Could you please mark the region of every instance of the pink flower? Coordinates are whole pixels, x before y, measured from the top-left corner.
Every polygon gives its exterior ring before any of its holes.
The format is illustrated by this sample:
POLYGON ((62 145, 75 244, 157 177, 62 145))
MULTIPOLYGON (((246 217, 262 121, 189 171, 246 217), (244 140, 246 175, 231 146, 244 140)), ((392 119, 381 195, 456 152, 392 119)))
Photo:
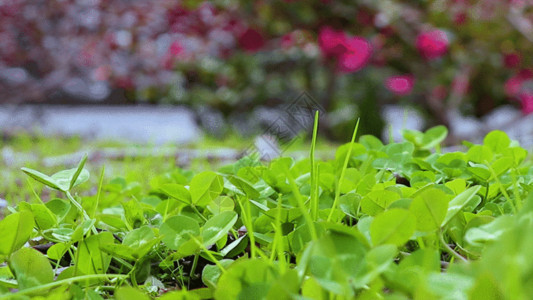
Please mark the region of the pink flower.
POLYGON ((109 79, 111 75, 112 71, 110 67, 107 65, 102 65, 93 70, 92 75, 93 79, 97 81, 105 81, 109 79))
POLYGON ((517 76, 513 76, 506 81, 504 85, 504 90, 507 96, 514 96, 518 94, 521 88, 523 79, 522 79, 517 76))
POLYGON ((410 94, 413 88, 414 84, 414 77, 411 75, 402 75, 400 76, 392 76, 386 79, 385 83, 385 87, 392 92, 397 95, 402 96, 410 94))
POLYGON ((254 29, 250 28, 249 28, 239 37, 238 41, 240 46, 245 50, 251 52, 255 52, 259 50, 264 46, 265 42, 263 37, 260 32, 254 29))
POLYGON ((327 58, 333 58, 337 60, 337 66, 339 71, 349 73, 358 71, 366 65, 370 59, 372 52, 371 44, 365 39, 361 37, 349 37, 344 32, 335 30, 327 26, 320 29, 318 36, 318 44, 323 54, 327 58))
POLYGON ((515 68, 519 66, 520 66, 521 60, 521 55, 518 53, 508 53, 503 56, 503 62, 505 67, 508 68, 515 68))
POLYGON ((184 49, 182 45, 178 41, 174 41, 170 46, 169 48, 169 52, 172 56, 176 57, 181 55, 184 51, 184 49))
POLYGON ((372 48, 370 44, 366 39, 359 37, 352 37, 346 39, 344 44, 346 51, 340 55, 338 59, 338 67, 340 71, 348 73, 355 72, 361 69, 369 62, 372 52, 372 48))
POLYGON ((423 57, 429 60, 437 58, 443 56, 447 52, 449 43, 447 36, 445 32, 440 30, 431 30, 419 34, 416 40, 416 47, 420 53, 423 57))
POLYGON ((532 71, 528 69, 524 69, 519 72, 519 73, 512 77, 507 80, 504 85, 504 90, 507 96, 514 97, 518 96, 522 90, 523 88, 523 83, 526 81, 533 79, 533 71, 532 71))
POLYGON ((320 29, 318 36, 318 44, 323 54, 327 57, 335 57, 345 52, 346 50, 345 42, 346 40, 346 35, 341 31, 336 31, 330 27, 326 26, 320 29))
POLYGON ((520 102, 521 100, 522 112, 527 115, 528 114, 533 113, 533 94, 531 93, 523 93, 519 96, 520 102))

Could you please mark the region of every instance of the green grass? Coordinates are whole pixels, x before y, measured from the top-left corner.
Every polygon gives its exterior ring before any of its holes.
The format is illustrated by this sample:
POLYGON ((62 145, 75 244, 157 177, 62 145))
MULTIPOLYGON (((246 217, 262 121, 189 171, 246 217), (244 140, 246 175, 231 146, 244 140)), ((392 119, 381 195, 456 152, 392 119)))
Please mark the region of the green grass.
MULTIPOLYGON (((14 180, 8 196, 11 204, 0 224, 0 299, 44 295, 51 299, 67 294, 76 299, 88 298, 145 299, 152 297, 172 299, 440 299, 528 299, 533 293, 533 258, 529 253, 533 245, 533 169, 527 151, 498 130, 487 134, 482 145, 471 145, 463 152, 441 153, 440 144, 448 134, 445 127, 436 127, 424 132, 405 131, 405 142, 385 145, 372 135, 356 138, 357 125, 351 142, 334 148, 317 139, 318 125, 316 120, 313 135, 305 143, 310 155, 297 159, 288 156, 292 149, 267 164, 249 156, 230 163, 202 158, 190 161, 184 168, 176 167, 174 158, 151 156, 139 158, 126 157, 103 164, 84 160, 65 167, 38 168, 42 174, 27 168, 28 181, 20 170, 8 172, 14 180), (329 149, 336 154, 329 159, 318 157, 318 149, 329 149)), ((27 141, 13 144, 16 149, 27 149, 27 141)), ((75 151, 84 144, 74 141, 69 149, 75 151)), ((58 145, 41 145, 44 154, 58 145)), ((300 150, 304 146, 296 143, 293 149, 300 150)), ((206 149, 215 143, 206 142, 206 149)))
MULTIPOLYGON (((137 181, 147 189, 150 183, 145 179, 154 177, 158 174, 171 170, 175 165, 198 171, 217 168, 229 161, 223 158, 218 158, 214 155, 210 155, 208 151, 216 151, 221 148, 228 149, 233 149, 237 152, 242 151, 254 143, 253 139, 246 139, 235 134, 230 134, 223 139, 206 136, 196 142, 182 146, 178 146, 171 144, 160 145, 148 144, 144 145, 127 142, 104 140, 85 140, 78 136, 70 137, 48 137, 23 134, 7 137, 0 141, 0 148, 10 152, 15 159, 9 163, 4 160, 0 160, 0 167, 3 171, 3 179, 0 183, 0 198, 15 203, 22 200, 28 201, 31 195, 28 191, 29 187, 26 179, 20 176, 20 167, 27 167, 41 170, 46 173, 54 173, 69 166, 65 164, 43 165, 44 160, 65 155, 110 149, 118 151, 123 149, 140 154, 147 151, 153 151, 153 155, 126 156, 118 158, 113 157, 91 158, 94 160, 87 166, 91 173, 98 172, 103 163, 106 167, 105 179, 110 180, 116 177, 124 177, 129 181, 137 181), (173 151, 177 154, 191 150, 201 150, 206 152, 201 156, 189 159, 181 159, 173 155, 165 155, 158 152, 158 148, 168 152, 173 151)), ((310 140, 303 135, 294 140, 289 147, 283 149, 285 154, 306 152, 310 140)), ((319 137, 316 146, 317 151, 327 156, 337 145, 319 137)), ((98 179, 93 177, 86 186, 95 186, 98 179)), ((43 191, 42 187, 35 186, 39 195, 43 191)), ((49 197, 55 197, 53 191, 49 197)), ((58 161, 69 161, 59 158, 58 161)), ((50 192, 44 189, 45 193, 50 192)), ((49 198, 46 193, 45 198, 49 198)))

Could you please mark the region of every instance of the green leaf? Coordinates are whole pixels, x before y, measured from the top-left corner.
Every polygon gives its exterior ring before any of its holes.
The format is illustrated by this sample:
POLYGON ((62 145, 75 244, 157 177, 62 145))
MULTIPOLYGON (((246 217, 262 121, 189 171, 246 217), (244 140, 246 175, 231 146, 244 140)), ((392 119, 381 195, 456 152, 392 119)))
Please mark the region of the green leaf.
POLYGON ((467 159, 475 163, 483 163, 486 161, 491 162, 493 158, 493 153, 490 147, 489 147, 485 145, 474 145, 468 150, 467 155, 467 159))
POLYGON ((393 263, 394 265, 394 259, 396 256, 398 251, 396 246, 389 244, 385 244, 376 247, 367 252, 364 260, 362 266, 358 270, 355 281, 353 281, 354 288, 363 288, 371 282, 377 277, 381 274, 388 270, 393 263))
POLYGON ((19 289, 22 290, 52 282, 54 277, 54 272, 47 258, 43 254, 36 250, 31 248, 21 248, 21 249, 12 254, 9 261, 10 267, 17 280, 19 289))
POLYGON ((430 128, 426 131, 423 136, 422 141, 422 149, 430 149, 438 145, 443 141, 444 141, 448 133, 448 131, 446 127, 441 125, 430 128))
POLYGON ((309 272, 325 290, 338 294, 348 296, 353 294, 353 290, 351 286, 356 285, 362 286, 366 283, 359 280, 364 276, 359 276, 363 265, 367 250, 363 243, 353 234, 346 232, 347 230, 338 228, 328 232, 318 240, 307 244, 307 249, 311 249, 311 255, 308 263, 309 272))
POLYGON ((101 246, 108 244, 112 244, 114 240, 113 235, 109 232, 103 232, 99 234, 91 236, 79 244, 78 253, 77 267, 79 271, 86 275, 93 274, 104 274, 109 266, 111 258, 109 255, 101 251, 101 246))
POLYGON ((150 297, 145 294, 139 290, 133 287, 125 286, 118 288, 115 292, 114 296, 116 300, 150 300, 150 297))
POLYGON ((211 201, 207 206, 207 207, 212 214, 216 215, 222 213, 220 212, 229 211, 233 211, 234 209, 234 203, 232 199, 230 197, 226 196, 220 196, 211 201))
POLYGON ((138 259, 145 256, 159 240, 156 237, 152 229, 148 226, 144 226, 128 233, 124 239, 122 244, 132 249, 131 254, 133 258, 138 259))
POLYGON ((162 295, 162 296, 157 298, 157 299, 162 300, 194 300, 207 299, 211 299, 213 298, 211 294, 210 294, 206 297, 201 297, 197 294, 196 293, 203 289, 197 289, 190 291, 183 289, 183 290, 167 292, 162 295))
POLYGON ((124 209, 124 212, 125 218, 128 223, 132 229, 138 228, 139 227, 146 223, 146 219, 144 217, 143 210, 139 203, 136 199, 131 199, 130 201, 124 202, 121 203, 124 209))
POLYGON ((466 241, 473 245, 480 246, 484 243, 490 241, 494 241, 511 229, 515 221, 513 217, 508 215, 497 217, 494 221, 487 224, 477 227, 473 227, 466 231, 465 238, 466 241))
POLYGON ((486 271, 478 276, 476 281, 473 286, 469 291, 469 299, 476 299, 493 300, 506 299, 505 292, 501 290, 501 285, 491 272, 486 271))
POLYGON ((513 160, 514 165, 518 165, 522 162, 523 162, 526 157, 527 157, 528 153, 524 148, 518 147, 511 147, 506 150, 506 154, 512 157, 513 157, 514 162, 513 160))
POLYGON ((62 190, 59 185, 54 178, 53 178, 38 171, 24 167, 20 169, 29 176, 37 181, 42 183, 49 187, 54 188, 52 189, 62 190))
POLYGON ((487 182, 491 176, 491 173, 486 165, 482 164, 478 164, 470 163, 471 166, 467 167, 466 169, 478 180, 482 182, 487 182))
POLYGON ((397 269, 393 272, 389 272, 386 276, 396 284, 394 285, 399 285, 404 290, 414 293, 416 290, 419 294, 425 287, 425 280, 428 274, 439 272, 441 271, 440 256, 440 251, 427 247, 424 249, 419 249, 413 252, 408 256, 404 257, 400 262, 397 269), (388 277, 392 274, 392 278, 388 277))
POLYGON ((120 230, 124 230, 127 229, 126 223, 123 221, 121 217, 113 214, 103 214, 99 216, 100 221, 108 225, 120 230))
POLYGON ((258 191, 253 187, 251 183, 244 179, 233 175, 230 175, 227 177, 230 182, 242 191, 251 199, 257 199, 260 195, 258 191))
POLYGON ((439 251, 435 249, 427 248, 423 249, 419 249, 413 252, 408 256, 403 259, 400 263, 400 268, 405 269, 416 267, 426 272, 440 272, 441 269, 439 255, 439 251))
POLYGON ((224 186, 223 177, 213 172, 208 171, 197 174, 191 181, 189 190, 191 195, 193 205, 194 204, 200 206, 205 206, 219 195, 222 191, 224 186))
POLYGON ((56 260, 60 260, 69 248, 68 244, 64 243, 57 243, 53 245, 47 250, 47 254, 48 258, 56 260))
POLYGON ((474 197, 481 187, 482 186, 474 186, 469 188, 457 196, 449 202, 448 206, 447 213, 441 225, 443 227, 458 213, 465 207, 469 204, 469 203, 474 197))
POLYGON ((420 231, 432 231, 439 228, 446 215, 448 206, 448 196, 441 190, 436 188, 432 188, 424 191, 414 198, 409 209, 416 217, 416 229, 420 231))
POLYGON ((374 216, 385 210, 389 205, 395 201, 400 199, 400 195, 394 192, 387 190, 376 190, 378 191, 373 191, 364 196, 361 201, 361 211, 371 216, 374 216))
POLYGON ((302 296, 306 297, 305 299, 325 300, 329 299, 326 294, 323 290, 321 286, 315 278, 307 275, 302 284, 302 289, 301 294, 302 292, 302 296))
POLYGON ((78 164, 78 166, 76 169, 76 171, 70 180, 69 190, 73 188, 75 184, 83 170, 84 165, 85 167, 85 162, 87 162, 87 154, 83 155, 83 156, 78 164))
POLYGON ((427 282, 427 286, 431 291, 434 294, 433 299, 468 299, 466 295, 466 291, 471 288, 473 282, 473 277, 458 273, 430 273, 425 280, 427 282))
POLYGON ((37 227, 41 230, 45 230, 53 227, 57 225, 57 218, 45 205, 41 204, 33 204, 32 203, 31 208, 37 227))
POLYGON ((399 209, 390 209, 375 217, 370 227, 370 233, 373 245, 392 244, 400 247, 408 241, 415 231, 416 225, 416 219, 414 215, 407 210, 399 209))
POLYGON ((492 168, 497 177, 498 176, 502 174, 512 167, 514 161, 513 157, 505 156, 498 159, 492 164, 492 168))
POLYGON ((463 192, 466 188, 466 181, 463 179, 455 179, 451 181, 445 183, 445 186, 452 190, 455 195, 457 195, 463 192))
POLYGON ((8 216, 0 222, 0 255, 8 256, 9 255, 23 246, 29 239, 32 233, 34 225, 34 219, 31 212, 27 211, 20 211, 22 212, 15 213, 8 216))
POLYGON ((356 157, 363 155, 367 152, 367 149, 362 144, 358 143, 346 143, 346 144, 339 146, 336 151, 335 156, 335 165, 337 170, 339 170, 343 167, 345 159, 348 154, 350 147, 352 147, 350 155, 350 160, 356 157))
POLYGON ((46 207, 56 216, 58 222, 62 222, 68 214, 71 208, 71 206, 70 202, 57 198, 55 198, 45 203, 46 207))
POLYGON ((179 215, 168 218, 161 226, 159 233, 163 236, 162 240, 168 248, 173 250, 177 250, 193 237, 200 236, 200 228, 197 221, 189 217, 179 215))
POLYGON ((355 190, 357 187, 357 185, 360 181, 362 176, 360 171, 354 168, 348 168, 345 170, 345 174, 343 179, 339 184, 340 193, 345 194, 355 190))
POLYGON ((383 144, 380 139, 379 139, 372 135, 364 135, 359 138, 359 143, 366 147, 368 151, 369 150, 380 150, 383 146, 383 144))
POLYGON ((71 182, 73 177, 78 170, 76 169, 70 169, 66 170, 60 171, 51 176, 57 184, 60 190, 64 191, 68 191, 72 188, 85 182, 89 179, 90 175, 88 171, 84 169, 79 173, 75 182, 71 188, 71 182))
POLYGON ((127 246, 135 248, 142 247, 142 245, 147 243, 151 240, 155 239, 155 235, 153 231, 150 227, 146 226, 142 226, 142 227, 134 230, 128 233, 124 239, 122 243, 123 244, 127 246))
POLYGON ((344 195, 339 198, 339 207, 345 214, 354 218, 358 217, 357 216, 357 211, 361 201, 359 194, 353 193, 349 193, 344 195))
POLYGON ((220 255, 224 257, 233 257, 243 252, 248 244, 249 240, 248 235, 244 235, 232 242, 223 249, 220 251, 220 255))
POLYGON ((237 212, 232 211, 227 211, 219 214, 215 216, 208 220, 202 228, 202 236, 203 242, 206 247, 215 243, 221 238, 229 232, 229 231, 236 222, 238 218, 237 212))
POLYGON ((85 154, 80 161, 76 169, 76 170, 72 176, 71 179, 69 186, 69 190, 73 188, 75 185, 79 177, 83 170, 83 168, 87 160, 88 156, 89 155, 85 154))
POLYGON ((494 130, 486 135, 483 141, 484 145, 488 146, 493 152, 498 153, 503 153, 509 146, 511 142, 511 141, 506 133, 502 131, 496 130, 494 130))
POLYGON ((136 249, 134 249, 128 246, 121 244, 103 244, 105 245, 100 245, 100 249, 105 252, 113 256, 119 257, 130 261, 134 261, 140 258, 140 256, 134 255, 136 249))
MULTIPOLYGON (((202 273, 202 282, 207 286, 214 289, 217 285, 217 282, 219 278, 222 273, 222 270, 216 265, 206 265, 203 270, 202 273)), ((225 259, 219 261, 220 265, 221 265, 225 268, 226 268, 234 262, 233 260, 225 259)))
POLYGON ((215 293, 215 299, 219 300, 250 299, 265 299, 272 285, 279 276, 279 272, 277 268, 272 265, 267 261, 259 259, 246 259, 235 262, 231 265, 225 273, 220 276, 215 293))
POLYGON ((74 243, 80 241, 89 231, 95 223, 97 221, 94 219, 84 220, 80 225, 78 225, 72 234, 70 238, 70 241, 74 243))
POLYGON ((172 183, 168 183, 160 186, 159 188, 164 194, 177 200, 187 204, 192 204, 191 195, 189 191, 183 185, 179 184, 172 183))

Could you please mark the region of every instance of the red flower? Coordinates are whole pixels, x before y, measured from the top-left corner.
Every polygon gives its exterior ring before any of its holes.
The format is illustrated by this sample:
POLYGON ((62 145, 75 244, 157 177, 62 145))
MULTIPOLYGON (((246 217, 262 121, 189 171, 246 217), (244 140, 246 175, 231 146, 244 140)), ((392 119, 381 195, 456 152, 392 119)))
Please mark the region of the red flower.
POLYGON ((449 43, 448 39, 445 32, 440 30, 431 30, 419 34, 416 40, 416 47, 420 53, 423 57, 429 60, 437 58, 443 56, 447 52, 449 43))
POLYGON ((372 48, 370 44, 366 39, 359 37, 352 37, 346 39, 344 44, 346 49, 344 53, 342 53, 338 59, 338 67, 340 71, 349 73, 357 71, 361 69, 367 64, 370 59, 372 52, 372 48))
POLYGON ((374 25, 374 17, 368 10, 359 9, 356 15, 356 19, 358 23, 364 26, 370 26, 374 25))
POLYGON ((397 95, 401 96, 410 94, 413 88, 414 84, 414 77, 411 75, 402 75, 400 76, 392 76, 386 79, 385 83, 385 87, 392 92, 397 95))
POLYGON ((258 31, 254 29, 248 28, 239 38, 238 40, 240 47, 247 51, 251 52, 255 52, 259 50, 264 46, 265 42, 263 36, 258 31))
POLYGON ((287 48, 291 48, 295 43, 295 41, 292 35, 292 33, 287 33, 281 37, 281 44, 282 48, 287 49, 287 48))
POLYGON ((115 78, 114 83, 118 88, 127 89, 133 89, 134 87, 135 86, 133 81, 132 78, 126 77, 125 76, 121 77, 115 78))
POLYGON ((346 35, 341 31, 337 31, 327 26, 320 28, 318 36, 318 44, 323 54, 327 57, 335 57, 345 52, 346 50, 345 41, 346 43, 346 35))
POLYGON ((515 68, 519 66, 521 62, 521 55, 518 53, 508 53, 503 56, 503 62, 505 67, 510 68, 515 68))
POLYGON ((467 19, 467 14, 464 12, 459 12, 461 13, 456 13, 453 18, 453 23, 454 21, 455 25, 462 25, 466 23, 467 19))
POLYGON ((520 102, 521 100, 522 111, 524 114, 528 114, 533 113, 533 94, 531 93, 523 93, 519 96, 520 102))

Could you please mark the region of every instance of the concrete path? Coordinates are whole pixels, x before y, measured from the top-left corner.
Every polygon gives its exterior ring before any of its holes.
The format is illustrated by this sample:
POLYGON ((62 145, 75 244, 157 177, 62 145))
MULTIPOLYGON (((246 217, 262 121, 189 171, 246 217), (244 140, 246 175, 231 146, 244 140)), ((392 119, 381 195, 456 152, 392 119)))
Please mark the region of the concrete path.
POLYGON ((170 143, 187 144, 200 138, 201 132, 195 120, 194 115, 190 110, 180 107, 128 106, 60 106, 27 105, 23 106, 0 106, 0 131, 12 133, 20 132, 41 133, 47 135, 53 135, 70 136, 77 135, 87 138, 93 138, 107 140, 117 140, 141 143, 152 143, 159 144, 170 143))

